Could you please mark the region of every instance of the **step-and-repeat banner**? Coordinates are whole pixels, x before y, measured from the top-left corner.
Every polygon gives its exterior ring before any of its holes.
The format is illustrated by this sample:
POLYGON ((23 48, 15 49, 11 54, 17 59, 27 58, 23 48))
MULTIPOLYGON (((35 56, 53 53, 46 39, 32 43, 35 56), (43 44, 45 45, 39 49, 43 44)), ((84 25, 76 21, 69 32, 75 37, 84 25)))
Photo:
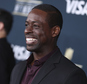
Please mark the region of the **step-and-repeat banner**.
POLYGON ((6 9, 7 10, 13 14, 14 20, 12 29, 8 37, 8 41, 11 43, 11 47, 12 47, 14 52, 14 56, 17 62, 22 60, 26 60, 29 57, 30 53, 30 52, 26 50, 25 37, 24 38, 25 21, 26 19, 28 14, 33 7, 39 4, 45 3, 54 5, 56 7, 60 10, 63 16, 63 21, 64 19, 63 26, 63 27, 59 38, 57 43, 60 49, 64 55, 66 57, 74 63, 79 67, 83 69, 87 75, 87 0, 1 0, 0 3, 0 8, 6 9))

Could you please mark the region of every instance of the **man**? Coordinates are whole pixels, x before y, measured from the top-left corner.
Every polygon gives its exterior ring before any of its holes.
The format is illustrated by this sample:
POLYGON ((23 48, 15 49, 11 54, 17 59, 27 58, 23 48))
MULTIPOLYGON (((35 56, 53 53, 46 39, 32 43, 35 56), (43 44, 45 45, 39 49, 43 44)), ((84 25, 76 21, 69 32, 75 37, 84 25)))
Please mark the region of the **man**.
POLYGON ((52 6, 53 5, 45 4, 40 4, 42 5, 35 6, 28 15, 27 19, 25 23, 25 27, 26 26, 24 33, 25 31, 26 44, 27 50, 32 52, 32 53, 28 60, 20 63, 17 65, 15 67, 12 73, 11 80, 10 84, 87 84, 86 77, 86 76, 83 70, 74 65, 74 64, 62 55, 58 47, 57 46, 57 40, 59 36, 62 27, 63 19, 62 21, 62 16, 59 10, 52 6))
POLYGON ((7 40, 7 36, 9 33, 10 32, 13 21, 13 18, 11 14, 7 11, 3 9, 0 9, 0 84, 9 84, 10 80, 10 75, 13 68, 15 64, 14 54, 10 45, 7 40))

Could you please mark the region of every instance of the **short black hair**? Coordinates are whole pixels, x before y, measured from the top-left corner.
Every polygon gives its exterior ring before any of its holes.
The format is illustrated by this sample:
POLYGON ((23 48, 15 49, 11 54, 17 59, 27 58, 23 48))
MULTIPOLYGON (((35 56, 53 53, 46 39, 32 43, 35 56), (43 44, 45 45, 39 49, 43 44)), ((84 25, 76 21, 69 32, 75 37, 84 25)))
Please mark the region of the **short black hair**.
POLYGON ((4 9, 1 9, 0 7, 0 22, 3 22, 4 24, 4 28, 7 34, 8 35, 12 27, 13 19, 13 17, 11 13, 4 9))
POLYGON ((51 28, 57 25, 60 27, 60 31, 62 29, 63 21, 62 15, 60 11, 55 7, 49 4, 41 4, 36 6, 31 10, 35 9, 39 9, 43 11, 47 12, 47 19, 48 23, 51 28))

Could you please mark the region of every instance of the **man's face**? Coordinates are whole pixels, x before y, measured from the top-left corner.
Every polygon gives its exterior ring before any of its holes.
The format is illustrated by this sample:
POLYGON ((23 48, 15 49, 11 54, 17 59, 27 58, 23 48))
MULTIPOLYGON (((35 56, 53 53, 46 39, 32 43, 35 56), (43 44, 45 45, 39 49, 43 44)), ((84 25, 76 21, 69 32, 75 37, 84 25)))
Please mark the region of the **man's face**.
POLYGON ((46 20, 47 13, 41 10, 37 9, 33 9, 29 14, 25 23, 26 29, 25 27, 25 32, 24 30, 26 40, 27 50, 35 52, 43 51, 47 49, 50 45, 51 40, 52 38, 51 33, 51 29, 48 24, 46 20))

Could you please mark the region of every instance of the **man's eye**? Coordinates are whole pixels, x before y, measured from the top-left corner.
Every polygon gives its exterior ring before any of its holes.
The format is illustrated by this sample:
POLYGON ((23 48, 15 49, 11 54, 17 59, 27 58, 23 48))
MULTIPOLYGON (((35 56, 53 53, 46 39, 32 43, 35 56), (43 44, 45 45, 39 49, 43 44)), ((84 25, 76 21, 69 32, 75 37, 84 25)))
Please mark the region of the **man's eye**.
POLYGON ((25 24, 26 28, 28 25, 29 24, 25 24))
POLYGON ((32 25, 34 26, 32 27, 39 28, 39 25, 32 25))

